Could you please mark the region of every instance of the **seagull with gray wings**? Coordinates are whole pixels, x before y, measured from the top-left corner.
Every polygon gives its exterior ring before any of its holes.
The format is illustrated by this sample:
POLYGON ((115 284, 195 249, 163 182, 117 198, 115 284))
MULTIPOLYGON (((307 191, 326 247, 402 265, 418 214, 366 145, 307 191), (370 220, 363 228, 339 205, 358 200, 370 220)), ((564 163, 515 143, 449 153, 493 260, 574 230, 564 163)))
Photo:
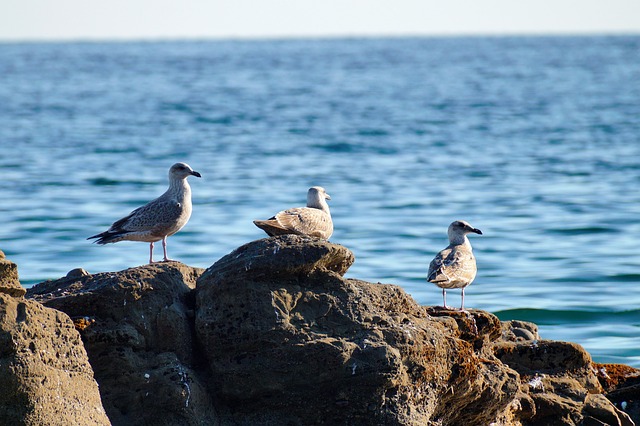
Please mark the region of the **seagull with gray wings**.
POLYGON ((188 165, 184 163, 175 163, 169 170, 169 188, 161 196, 134 210, 127 216, 113 223, 107 231, 90 237, 87 239, 96 239, 96 243, 101 245, 118 242, 124 240, 150 242, 150 254, 149 263, 153 263, 153 254, 154 242, 162 240, 164 256, 163 261, 170 261, 167 255, 167 237, 174 234, 184 227, 192 214, 191 190, 187 180, 188 176, 201 177, 201 174, 195 171, 188 165))
POLYGON ((474 233, 482 235, 480 230, 471 226, 467 221, 458 220, 451 223, 448 230, 449 245, 444 249, 440 251, 430 263, 428 272, 427 281, 433 283, 442 289, 443 297, 443 306, 447 309, 446 300, 446 289, 461 288, 461 310, 464 310, 464 289, 471 284, 475 278, 477 271, 475 258, 467 234, 474 233))

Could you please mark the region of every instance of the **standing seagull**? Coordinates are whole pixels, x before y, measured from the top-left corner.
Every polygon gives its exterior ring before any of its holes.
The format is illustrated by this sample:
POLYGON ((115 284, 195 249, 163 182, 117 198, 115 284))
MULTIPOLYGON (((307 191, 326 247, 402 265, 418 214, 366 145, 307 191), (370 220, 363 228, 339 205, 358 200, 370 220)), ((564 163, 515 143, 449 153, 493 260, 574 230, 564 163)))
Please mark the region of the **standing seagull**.
POLYGON ((461 288, 461 310, 464 310, 464 289, 473 282, 477 272, 476 262, 473 254, 471 245, 466 234, 473 233, 482 235, 482 232, 465 221, 458 220, 451 223, 448 229, 449 246, 439 252, 431 262, 429 266, 427 281, 435 284, 442 289, 443 297, 443 306, 447 309, 446 300, 446 289, 461 288))
POLYGON ((188 165, 184 163, 175 163, 169 170, 169 187, 165 193, 145 205, 134 210, 127 216, 113 223, 110 228, 106 231, 88 238, 95 239, 97 244, 114 243, 125 240, 150 242, 150 258, 149 263, 153 263, 153 252, 154 242, 162 240, 164 255, 163 261, 170 261, 167 255, 166 242, 167 237, 177 233, 188 221, 192 213, 191 190, 186 178, 192 175, 201 178, 201 174, 195 171, 188 165))
POLYGON ((253 224, 262 229, 270 236, 289 234, 307 235, 328 240, 333 232, 333 225, 329 207, 326 201, 331 199, 323 187, 315 186, 308 189, 307 200, 307 207, 292 208, 287 210, 281 211, 274 216, 267 220, 255 220, 253 224))

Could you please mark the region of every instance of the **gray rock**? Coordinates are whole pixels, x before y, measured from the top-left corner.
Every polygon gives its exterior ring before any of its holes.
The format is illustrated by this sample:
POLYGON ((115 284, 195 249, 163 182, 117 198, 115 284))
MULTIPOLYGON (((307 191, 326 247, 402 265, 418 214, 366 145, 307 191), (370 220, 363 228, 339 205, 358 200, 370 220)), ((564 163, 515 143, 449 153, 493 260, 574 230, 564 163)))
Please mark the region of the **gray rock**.
POLYGON ((0 423, 4 425, 53 425, 110 425, 102 405, 97 384, 79 335, 68 316, 61 312, 47 308, 33 301, 11 297, 5 293, 0 294, 0 423))
POLYGON ((194 342, 193 327, 193 301, 191 292, 202 270, 174 262, 153 264, 118 272, 76 276, 42 283, 30 289, 27 296, 69 314, 79 328, 98 382, 106 412, 114 425, 217 425, 217 419, 203 374, 196 368, 200 355, 194 342))
POLYGON ((252 425, 311 424, 384 424, 392 425, 445 424, 488 424, 497 418, 512 419, 520 385, 517 373, 501 364, 482 344, 500 336, 499 320, 490 314, 479 314, 468 329, 448 328, 438 319, 433 318, 399 287, 346 279, 341 276, 352 261, 347 250, 333 244, 287 236, 253 242, 231 253, 212 266, 197 280, 196 301, 196 332, 214 380, 216 397, 225 407, 224 424, 252 425), (474 350, 475 341, 481 349, 474 350))
POLYGON ((586 419, 587 419, 594 424, 600 422, 605 425, 633 426, 634 423, 627 414, 618 410, 603 394, 590 394, 586 396, 584 406, 585 420, 585 424, 589 424, 586 419))
POLYGON ((82 268, 76 268, 71 270, 67 273, 66 278, 77 278, 90 275, 87 271, 82 268))
POLYGON ((26 289, 22 287, 19 281, 17 265, 14 263, 4 258, 4 252, 0 258, 0 292, 15 297, 21 297, 25 295, 26 289))
MULTIPOLYGON (((96 275, 75 274, 30 288, 28 296, 71 315, 85 343, 100 389, 104 407, 114 425, 292 425, 296 424, 419 425, 539 425, 630 424, 636 412, 637 369, 592 364, 589 354, 578 344, 540 340, 535 324, 519 321, 500 322, 492 313, 476 310, 463 311, 420 306, 398 286, 343 278, 355 257, 346 247, 300 236, 283 236, 254 241, 233 251, 205 271, 173 262, 96 275), (629 417, 601 396, 613 397, 629 411, 629 417)), ((16 307, 14 318, 25 317, 16 307)))
POLYGON ((502 327, 503 339, 509 341, 527 341, 531 342, 540 339, 538 332, 538 328, 536 324, 529 322, 514 320, 509 321, 502 321, 502 327))
POLYGON ((241 275, 248 279, 258 279, 262 277, 273 280, 279 277, 304 277, 317 271, 331 271, 343 276, 355 260, 353 253, 346 247, 310 237, 294 235, 284 235, 259 240, 243 245, 219 260, 204 272, 202 279, 207 281, 210 275, 215 275, 219 280, 229 275, 237 276, 241 275))

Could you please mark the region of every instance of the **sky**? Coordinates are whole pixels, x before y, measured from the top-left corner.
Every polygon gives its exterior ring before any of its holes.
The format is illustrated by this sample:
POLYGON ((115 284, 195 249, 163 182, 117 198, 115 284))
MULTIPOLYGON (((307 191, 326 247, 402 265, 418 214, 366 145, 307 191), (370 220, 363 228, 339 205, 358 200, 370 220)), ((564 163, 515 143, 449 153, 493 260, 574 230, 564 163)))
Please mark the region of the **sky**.
POLYGON ((318 0, 110 0, 106 1, 84 0, 0 0, 0 40, 11 41, 34 40, 92 40, 214 38, 261 38, 430 35, 578 34, 640 34, 640 1, 636 0, 318 0))

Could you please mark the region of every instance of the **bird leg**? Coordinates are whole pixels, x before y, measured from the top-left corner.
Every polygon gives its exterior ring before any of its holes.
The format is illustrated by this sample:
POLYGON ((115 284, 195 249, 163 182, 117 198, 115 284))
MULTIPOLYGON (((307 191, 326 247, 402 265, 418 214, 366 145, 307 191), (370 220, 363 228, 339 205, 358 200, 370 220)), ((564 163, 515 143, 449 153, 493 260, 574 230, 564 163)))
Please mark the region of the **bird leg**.
POLYGON ((448 308, 446 304, 446 292, 445 288, 442 289, 443 299, 443 306, 444 308, 448 308))
POLYGON ((153 254, 154 242, 151 242, 150 245, 150 258, 149 262, 150 264, 153 263, 153 254))
POLYGON ((465 291, 464 286, 461 290, 461 311, 464 311, 464 289, 465 291))
POLYGON ((167 241, 167 236, 164 236, 162 240, 162 244, 163 248, 164 257, 163 261, 166 262, 172 261, 172 259, 169 259, 167 253, 167 244, 166 239, 167 241))

